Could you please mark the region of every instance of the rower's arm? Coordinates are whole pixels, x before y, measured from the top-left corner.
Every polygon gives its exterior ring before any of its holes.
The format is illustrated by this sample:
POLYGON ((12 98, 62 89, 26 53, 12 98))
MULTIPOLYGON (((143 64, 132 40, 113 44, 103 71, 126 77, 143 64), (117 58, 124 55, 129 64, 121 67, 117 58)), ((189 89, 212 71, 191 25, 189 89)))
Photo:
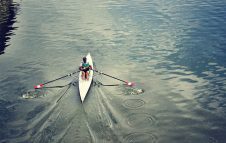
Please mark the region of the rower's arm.
POLYGON ((79 70, 82 70, 82 62, 79 67, 79 70))

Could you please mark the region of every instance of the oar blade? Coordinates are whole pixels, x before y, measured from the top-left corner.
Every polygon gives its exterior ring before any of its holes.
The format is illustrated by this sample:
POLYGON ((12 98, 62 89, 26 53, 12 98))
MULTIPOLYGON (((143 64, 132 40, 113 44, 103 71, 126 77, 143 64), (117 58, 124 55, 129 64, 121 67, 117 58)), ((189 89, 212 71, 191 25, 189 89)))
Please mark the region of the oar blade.
POLYGON ((135 82, 126 82, 126 85, 132 87, 136 85, 135 82))
POLYGON ((34 89, 39 89, 43 87, 45 85, 43 84, 38 84, 40 85, 36 85, 35 84, 34 89))

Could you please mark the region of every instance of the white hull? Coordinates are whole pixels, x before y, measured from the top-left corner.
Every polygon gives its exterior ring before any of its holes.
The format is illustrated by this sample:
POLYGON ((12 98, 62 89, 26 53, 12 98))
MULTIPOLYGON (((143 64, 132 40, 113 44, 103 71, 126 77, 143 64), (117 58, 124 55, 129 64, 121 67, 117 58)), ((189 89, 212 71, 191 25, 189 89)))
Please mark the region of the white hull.
MULTIPOLYGON (((82 77, 82 72, 79 73, 79 90, 81 101, 83 102, 89 90, 90 86, 92 82, 93 74, 93 70, 90 70, 89 73, 89 80, 83 80, 82 77)), ((88 53, 86 57, 87 58, 87 62, 89 62, 89 63, 93 68, 93 63, 90 53, 88 53)))

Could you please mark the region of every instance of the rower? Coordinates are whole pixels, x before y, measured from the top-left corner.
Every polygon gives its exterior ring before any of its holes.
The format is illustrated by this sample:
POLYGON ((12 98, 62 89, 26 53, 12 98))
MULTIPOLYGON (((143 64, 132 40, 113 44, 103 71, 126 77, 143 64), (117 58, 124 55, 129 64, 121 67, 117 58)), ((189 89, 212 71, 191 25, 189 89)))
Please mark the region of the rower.
POLYGON ((83 61, 80 66, 79 69, 81 72, 82 70, 82 79, 84 80, 86 80, 84 79, 89 80, 89 70, 92 70, 92 66, 87 62, 87 58, 85 57, 83 57, 83 61))

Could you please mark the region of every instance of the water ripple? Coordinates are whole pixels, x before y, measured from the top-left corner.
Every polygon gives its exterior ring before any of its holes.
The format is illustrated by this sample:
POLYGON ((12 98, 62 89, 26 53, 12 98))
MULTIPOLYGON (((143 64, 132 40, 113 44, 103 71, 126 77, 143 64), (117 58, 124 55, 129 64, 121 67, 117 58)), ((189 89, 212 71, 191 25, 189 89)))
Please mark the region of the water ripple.
POLYGON ((145 101, 141 99, 128 99, 123 101, 123 106, 129 109, 137 109, 142 107, 143 105, 144 107, 145 101))
POLYGON ((158 137, 154 134, 150 132, 136 132, 128 134, 123 137, 125 142, 128 143, 147 143, 145 142, 150 143, 157 143, 158 139, 158 137))
POLYGON ((133 113, 127 116, 127 123, 130 127, 137 128, 146 129, 144 128, 149 128, 156 124, 157 122, 157 118, 155 116, 148 113, 133 113))

